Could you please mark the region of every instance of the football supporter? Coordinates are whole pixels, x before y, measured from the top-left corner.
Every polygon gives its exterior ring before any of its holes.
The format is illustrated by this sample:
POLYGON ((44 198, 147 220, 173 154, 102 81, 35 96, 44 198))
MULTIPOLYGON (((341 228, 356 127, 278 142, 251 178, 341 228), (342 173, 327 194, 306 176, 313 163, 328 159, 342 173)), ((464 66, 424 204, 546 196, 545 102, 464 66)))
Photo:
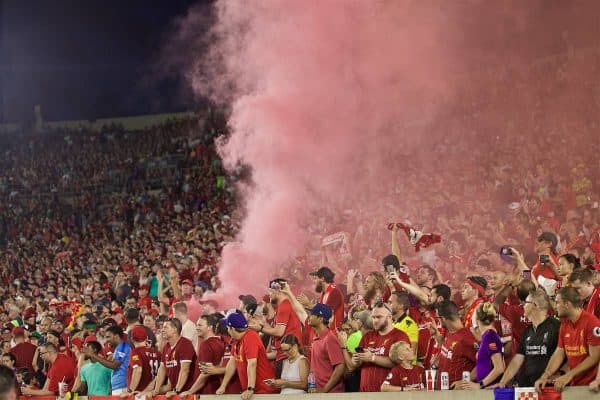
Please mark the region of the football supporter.
POLYGON ((332 319, 332 311, 330 307, 322 303, 318 303, 308 311, 309 315, 308 319, 309 324, 314 331, 314 336, 311 347, 310 370, 314 373, 316 380, 316 388, 308 390, 309 392, 319 393, 340 392, 344 392, 343 381, 343 377, 345 369, 344 360, 344 355, 339 345, 335 334, 329 328, 330 317, 332 319))
POLYGON ((59 354, 55 345, 51 343, 47 343, 41 346, 40 356, 45 363, 50 365, 48 372, 46 381, 42 389, 37 389, 27 386, 21 388, 21 393, 26 396, 57 396, 59 393, 59 384, 65 384, 65 388, 64 392, 69 391, 72 387, 75 380, 77 371, 76 362, 70 357, 63 354, 59 354))
POLYGON ((573 254, 568 253, 560 255, 557 267, 557 272, 560 278, 560 287, 567 286, 569 277, 574 270, 581 268, 580 259, 573 254))
POLYGON ((202 394, 214 394, 220 385, 220 377, 217 375, 210 375, 205 372, 205 367, 217 366, 221 364, 225 349, 225 345, 221 337, 216 334, 217 329, 220 322, 220 314, 202 315, 196 325, 199 339, 202 341, 199 347, 197 361, 200 373, 194 383, 189 390, 182 393, 182 396, 199 393, 202 394))
POLYGON ((558 335, 560 327, 560 321, 549 314, 550 306, 550 300, 544 289, 540 288, 531 292, 525 299, 524 316, 532 323, 524 332, 518 349, 516 349, 516 353, 508 365, 499 383, 494 387, 506 387, 514 378, 519 387, 533 387, 536 380, 541 377, 558 343, 558 335))
POLYGON ((111 381, 112 369, 106 367, 89 356, 91 354, 98 356, 102 349, 102 346, 96 341, 89 341, 82 347, 85 359, 91 361, 81 367, 79 376, 72 390, 72 391, 80 393, 87 393, 88 396, 107 396, 111 395, 111 381))
MULTIPOLYGON (((333 312, 333 315, 330 321, 330 328, 334 330, 340 328, 344 315, 344 297, 340 289, 335 285, 334 280, 335 274, 327 267, 322 267, 317 270, 310 273, 312 279, 315 286, 315 291, 320 294, 318 303, 325 304, 330 307, 333 312)), ((311 308, 309 304, 302 304, 307 308, 311 308)))
POLYGON ((266 384, 266 380, 275 380, 275 372, 271 363, 267 358, 266 352, 263 344, 258 334, 254 330, 250 329, 244 315, 238 312, 234 312, 221 321, 227 326, 229 334, 233 340, 231 351, 231 357, 228 362, 222 382, 215 394, 221 394, 225 393, 226 388, 233 375, 237 373, 242 389, 241 400, 247 400, 255 394, 266 394, 277 393, 278 389, 266 384))
POLYGON ((17 360, 15 355, 11 352, 7 352, 7 353, 2 354, 1 364, 9 368, 14 371, 16 370, 15 365, 17 360))
POLYGON ((160 355, 153 347, 149 346, 150 339, 144 326, 137 325, 130 331, 130 335, 133 346, 127 372, 127 393, 134 393, 145 392, 155 387, 155 380, 160 364, 160 355))
POLYGON ((424 368, 418 365, 413 365, 415 356, 411 346, 405 342, 397 342, 392 345, 390 349, 390 359, 396 364, 387 376, 380 389, 383 392, 412 391, 425 389, 425 372, 424 368))
POLYGON ((393 327, 392 312, 386 303, 380 302, 374 305, 371 316, 372 318, 373 330, 363 335, 359 344, 354 353, 350 354, 347 348, 344 348, 344 355, 347 368, 351 371, 361 368, 360 388, 360 392, 375 392, 379 391, 383 382, 394 364, 389 357, 389 352, 391 345, 399 341, 403 341, 409 344, 410 340, 405 333, 393 327))
POLYGON ((11 348, 10 352, 15 355, 16 361, 15 368, 26 368, 32 372, 33 372, 32 362, 36 349, 34 345, 29 342, 25 340, 25 329, 22 327, 15 327, 12 332, 14 339, 15 345, 11 348))
POLYGON ((156 344, 156 336, 150 327, 145 326, 140 323, 140 311, 136 308, 130 308, 125 311, 125 319, 127 323, 127 342, 133 349, 132 330, 139 326, 145 330, 151 345, 153 348, 156 344))
POLYGON ((547 280, 559 281, 557 270, 557 266, 559 261, 557 251, 558 239, 554 233, 546 231, 540 234, 537 239, 535 246, 535 251, 538 255, 538 259, 534 266, 531 269, 532 280, 533 278, 545 288, 551 287, 552 282, 547 280), (541 280, 540 277, 544 277, 541 280))
POLYGON ((189 339, 181 336, 182 324, 178 318, 173 317, 167 320, 163 325, 163 331, 166 341, 162 352, 161 363, 156 377, 154 389, 151 392, 153 396, 161 394, 175 395, 183 392, 189 390, 194 381, 196 358, 196 354, 193 346, 189 339))
POLYGON ((469 390, 476 389, 483 389, 498 382, 505 369, 505 366, 502 351, 503 348, 500 336, 496 331, 494 327, 494 323, 497 319, 497 313, 493 304, 488 302, 483 302, 477 309, 476 314, 478 329, 481 334, 481 341, 476 356, 476 382, 459 381, 455 382, 455 389, 465 389, 469 390))
POLYGON ((477 341, 470 329, 464 326, 458 314, 458 308, 453 302, 446 300, 437 305, 437 313, 442 325, 448 331, 443 340, 439 357, 438 374, 447 372, 449 376, 449 383, 453 387, 455 382, 461 381, 463 371, 467 371, 471 372, 471 381, 475 380, 475 369, 476 353, 478 346, 477 341))
POLYGON ((195 321, 190 320, 188 317, 188 308, 185 302, 178 302, 173 305, 173 316, 179 319, 182 325, 181 336, 188 339, 192 343, 194 347, 195 351, 197 351, 198 345, 198 336, 195 324, 195 321))
POLYGON ((461 295, 462 301, 464 302, 462 322, 465 328, 474 330, 477 328, 476 311, 479 306, 484 302, 486 289, 487 289, 487 282, 483 277, 477 276, 469 276, 467 279, 462 288, 461 295))
POLYGON ((273 337, 272 346, 277 350, 276 359, 276 367, 277 375, 281 375, 282 363, 286 357, 279 345, 280 338, 287 334, 294 334, 302 343, 302 325, 299 318, 286 295, 281 289, 288 284, 284 279, 273 279, 269 284, 269 292, 271 303, 276 304, 276 312, 274 322, 274 326, 269 326, 256 319, 252 319, 248 327, 254 330, 273 337))
POLYGON ((569 369, 564 375, 555 378, 553 383, 557 391, 561 391, 568 385, 574 386, 579 385, 588 385, 595 379, 600 359, 600 321, 593 315, 581 308, 581 299, 576 289, 571 286, 559 289, 556 300, 556 308, 557 314, 561 319, 561 326, 559 332, 558 345, 541 377, 535 382, 535 386, 539 391, 548 383, 566 359, 569 369))
POLYGON ((130 344, 123 340, 123 331, 121 327, 112 325, 108 327, 105 332, 105 337, 108 344, 113 348, 112 356, 108 359, 103 357, 98 353, 94 353, 90 351, 86 351, 86 356, 92 361, 97 362, 112 370, 111 383, 112 395, 119 395, 127 391, 127 371, 131 350, 130 344))
POLYGON ((596 318, 600 318, 600 287, 594 287, 594 275, 597 273, 587 268, 580 268, 573 271, 569 276, 568 282, 570 286, 576 289, 580 297, 583 301, 583 309, 588 312, 596 316, 596 318))
POLYGON ((267 380, 266 383, 273 386, 281 389, 280 394, 299 394, 306 393, 308 377, 310 366, 306 357, 301 352, 301 347, 296 337, 292 334, 288 334, 283 337, 281 341, 281 346, 283 350, 287 355, 286 359, 283 363, 282 373, 280 379, 271 380, 267 380))
POLYGON ((394 327, 404 332, 409 337, 410 343, 416 358, 419 334, 419 329, 417 323, 410 317, 409 313, 410 303, 409 296, 407 292, 394 291, 389 297, 388 304, 393 314, 394 327))
POLYGON ((0 365, 0 399, 5 400, 17 400, 17 389, 16 391, 17 384, 14 371, 4 365, 0 365))

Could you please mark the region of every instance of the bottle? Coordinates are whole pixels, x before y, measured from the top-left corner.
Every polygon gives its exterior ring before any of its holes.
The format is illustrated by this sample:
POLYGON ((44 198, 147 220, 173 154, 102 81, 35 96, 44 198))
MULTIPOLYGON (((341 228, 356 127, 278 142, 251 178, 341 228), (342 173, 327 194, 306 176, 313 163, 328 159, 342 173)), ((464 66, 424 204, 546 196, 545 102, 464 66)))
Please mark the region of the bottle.
POLYGON ((310 371, 308 377, 308 388, 309 392, 311 389, 316 389, 317 385, 316 384, 316 379, 314 374, 313 371, 310 371))

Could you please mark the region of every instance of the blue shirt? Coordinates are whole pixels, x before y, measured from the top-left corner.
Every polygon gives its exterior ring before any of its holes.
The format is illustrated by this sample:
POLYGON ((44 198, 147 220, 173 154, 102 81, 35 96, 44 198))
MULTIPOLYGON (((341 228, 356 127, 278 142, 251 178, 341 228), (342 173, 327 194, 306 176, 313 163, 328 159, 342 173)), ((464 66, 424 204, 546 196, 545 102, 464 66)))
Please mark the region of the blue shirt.
POLYGON ((121 342, 115 349, 113 355, 113 360, 120 361, 121 365, 117 369, 113 370, 111 377, 111 381, 112 391, 122 389, 127 387, 127 371, 130 358, 131 350, 130 345, 126 342, 121 342))

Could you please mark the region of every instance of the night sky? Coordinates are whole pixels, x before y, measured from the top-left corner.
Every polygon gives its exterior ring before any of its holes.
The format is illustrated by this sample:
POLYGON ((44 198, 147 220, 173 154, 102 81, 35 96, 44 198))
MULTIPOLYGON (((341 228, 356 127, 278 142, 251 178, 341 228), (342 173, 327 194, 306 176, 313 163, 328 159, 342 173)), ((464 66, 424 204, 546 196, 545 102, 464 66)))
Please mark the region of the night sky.
POLYGON ((176 0, 153 1, 141 0, 84 0, 0 0, 0 122, 27 121, 33 118, 33 106, 40 103, 45 120, 84 119, 191 110, 195 105, 181 77, 161 73, 158 68, 161 50, 166 44, 177 18, 183 16, 191 5, 199 3, 208 10, 211 5, 207 0, 176 0))

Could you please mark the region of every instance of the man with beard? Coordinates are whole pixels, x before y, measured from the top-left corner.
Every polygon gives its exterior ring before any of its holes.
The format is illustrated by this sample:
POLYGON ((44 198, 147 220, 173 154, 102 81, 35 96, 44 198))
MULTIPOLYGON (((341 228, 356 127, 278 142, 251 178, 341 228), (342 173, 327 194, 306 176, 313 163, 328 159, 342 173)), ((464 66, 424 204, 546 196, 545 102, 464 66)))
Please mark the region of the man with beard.
POLYGON ((464 326, 458 314, 458 307, 451 301, 447 300, 437 305, 437 313, 443 326, 447 331, 441 347, 438 373, 448 372, 450 385, 461 380, 463 371, 467 371, 471 372, 471 377, 475 376, 475 370, 476 353, 478 348, 476 339, 470 329, 464 326))
POLYGON ((280 345, 280 339, 287 334, 293 334, 298 339, 299 343, 303 343, 302 338, 302 325, 298 316, 292 306, 285 293, 280 290, 288 284, 286 280, 280 278, 272 280, 269 284, 269 293, 272 304, 276 305, 276 313, 274 321, 275 326, 272 327, 262 323, 255 319, 247 325, 252 329, 263 333, 273 337, 273 345, 277 352, 276 357, 276 367, 277 377, 281 374, 283 360, 287 358, 280 345))
POLYGON ((380 391, 381 386, 394 364, 389 357, 389 352, 392 345, 397 342, 402 341, 407 343, 411 342, 405 333, 393 327, 392 312, 387 304, 380 302, 374 305, 372 312, 373 331, 367 332, 362 338, 355 352, 351 355, 346 348, 343 349, 346 366, 351 372, 359 368, 361 369, 360 392, 376 392, 380 391))
POLYGON ((566 287, 559 290, 556 299, 556 308, 557 314, 561 319, 561 324, 559 332, 558 346, 551 357, 543 374, 535 383, 535 387, 539 390, 543 389, 552 376, 559 370, 565 359, 569 367, 569 371, 563 375, 554 379, 554 386, 557 391, 562 391, 567 385, 576 386, 587 385, 595 380, 598 368, 598 363, 600 359, 600 321, 592 314, 582 309, 581 304, 581 298, 576 289, 572 287, 566 287))
MULTIPOLYGON (((310 275, 315 285, 315 292, 320 293, 320 297, 318 303, 325 304, 330 307, 333 312, 333 316, 329 322, 329 327, 332 329, 338 329, 341 325, 344 315, 344 297, 341 291, 334 283, 335 274, 327 267, 322 267, 317 270, 310 273, 310 275)), ((303 304, 306 307, 311 305, 309 304, 303 304)))
POLYGON ((569 285, 577 290, 578 294, 583 300, 583 309, 588 312, 596 316, 596 318, 600 318, 600 288, 596 288, 594 285, 594 273, 591 269, 585 268, 581 268, 572 272, 568 279, 569 285))

